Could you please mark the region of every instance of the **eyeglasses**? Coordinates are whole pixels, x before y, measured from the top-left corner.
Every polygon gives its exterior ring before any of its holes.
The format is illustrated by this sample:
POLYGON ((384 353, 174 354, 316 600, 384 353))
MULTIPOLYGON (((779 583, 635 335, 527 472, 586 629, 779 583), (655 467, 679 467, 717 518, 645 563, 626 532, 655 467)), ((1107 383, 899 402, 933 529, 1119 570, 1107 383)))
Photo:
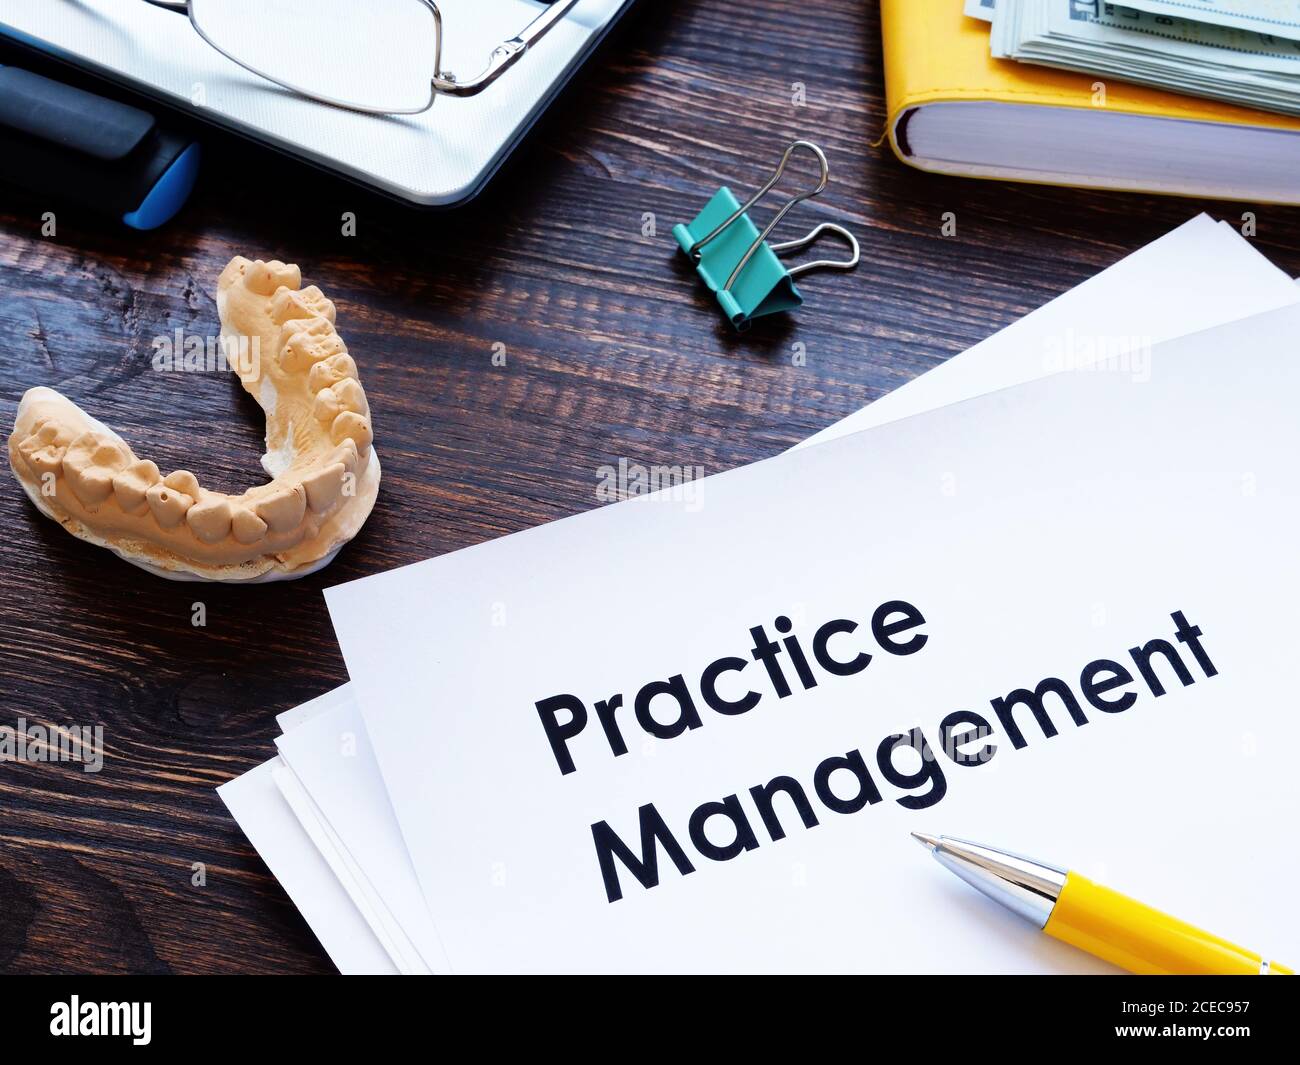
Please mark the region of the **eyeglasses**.
POLYGON ((480 92, 503 74, 574 6, 578 0, 556 0, 518 34, 493 48, 481 73, 467 80, 442 69, 442 17, 435 0, 144 0, 154 6, 186 15, 199 35, 216 50, 255 75, 315 100, 343 108, 377 114, 417 114, 431 107, 437 95, 470 96, 480 92))

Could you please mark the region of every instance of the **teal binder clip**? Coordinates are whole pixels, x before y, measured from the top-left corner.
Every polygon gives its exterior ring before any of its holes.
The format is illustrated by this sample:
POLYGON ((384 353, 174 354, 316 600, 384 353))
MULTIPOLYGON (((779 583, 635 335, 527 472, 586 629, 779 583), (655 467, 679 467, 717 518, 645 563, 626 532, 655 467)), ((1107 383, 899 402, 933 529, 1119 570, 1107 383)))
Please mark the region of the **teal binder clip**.
POLYGON ((695 264, 698 275, 715 295, 725 315, 738 330, 746 330, 754 318, 799 307, 804 300, 794 282, 794 277, 818 268, 853 269, 860 260, 860 249, 854 236, 843 226, 823 222, 802 238, 769 246, 767 237, 793 207, 825 190, 829 175, 827 160, 819 146, 807 141, 795 141, 787 147, 769 181, 742 206, 728 187, 723 185, 691 223, 674 225, 673 233, 682 250, 695 264), (792 154, 801 147, 813 153, 820 163, 820 177, 816 187, 793 196, 760 232, 747 212, 778 183, 792 154), (843 261, 819 260, 787 268, 779 256, 807 247, 828 231, 844 239, 853 251, 850 259, 843 261))

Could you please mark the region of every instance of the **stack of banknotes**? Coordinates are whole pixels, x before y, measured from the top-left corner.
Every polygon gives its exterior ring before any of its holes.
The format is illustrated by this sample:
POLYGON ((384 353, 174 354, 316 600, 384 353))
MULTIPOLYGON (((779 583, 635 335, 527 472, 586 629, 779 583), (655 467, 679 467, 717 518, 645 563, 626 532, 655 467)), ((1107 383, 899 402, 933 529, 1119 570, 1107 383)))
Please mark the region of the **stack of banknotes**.
POLYGON ((1077 71, 1288 114, 1300 114, 1300 0, 1126 0, 1121 5, 1095 0, 965 0, 965 14, 991 22, 991 50, 995 57, 1077 71))

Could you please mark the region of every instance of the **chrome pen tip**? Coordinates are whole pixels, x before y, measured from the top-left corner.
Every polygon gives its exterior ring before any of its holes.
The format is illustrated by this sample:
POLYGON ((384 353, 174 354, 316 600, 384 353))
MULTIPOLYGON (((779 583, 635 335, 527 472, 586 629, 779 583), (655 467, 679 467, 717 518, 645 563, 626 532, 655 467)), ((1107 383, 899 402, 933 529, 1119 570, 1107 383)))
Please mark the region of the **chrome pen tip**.
POLYGON ((940 837, 918 832, 911 832, 911 835, 931 852, 935 851, 940 845, 940 837))

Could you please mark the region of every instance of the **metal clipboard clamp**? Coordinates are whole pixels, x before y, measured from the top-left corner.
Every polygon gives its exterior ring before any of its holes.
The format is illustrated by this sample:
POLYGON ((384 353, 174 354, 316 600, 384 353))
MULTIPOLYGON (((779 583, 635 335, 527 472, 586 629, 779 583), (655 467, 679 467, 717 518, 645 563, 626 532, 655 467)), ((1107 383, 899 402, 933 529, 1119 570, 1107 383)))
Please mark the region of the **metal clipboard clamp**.
POLYGON ((819 268, 853 269, 861 259, 858 242, 848 230, 834 223, 822 222, 804 237, 770 246, 766 239, 794 206, 821 193, 828 183, 829 173, 826 157, 818 145, 801 140, 788 145, 769 181, 742 205, 728 187, 722 186, 691 223, 674 225, 673 234, 685 254, 692 260, 701 279, 714 292, 725 315, 738 330, 747 329, 754 318, 800 307, 804 299, 792 280, 797 276, 819 268), (797 194, 781 207, 761 232, 747 213, 778 183, 792 154, 800 147, 813 153, 821 166, 817 186, 797 194), (826 232, 843 238, 853 251, 850 260, 818 260, 787 268, 779 256, 804 248, 819 239, 826 232))

